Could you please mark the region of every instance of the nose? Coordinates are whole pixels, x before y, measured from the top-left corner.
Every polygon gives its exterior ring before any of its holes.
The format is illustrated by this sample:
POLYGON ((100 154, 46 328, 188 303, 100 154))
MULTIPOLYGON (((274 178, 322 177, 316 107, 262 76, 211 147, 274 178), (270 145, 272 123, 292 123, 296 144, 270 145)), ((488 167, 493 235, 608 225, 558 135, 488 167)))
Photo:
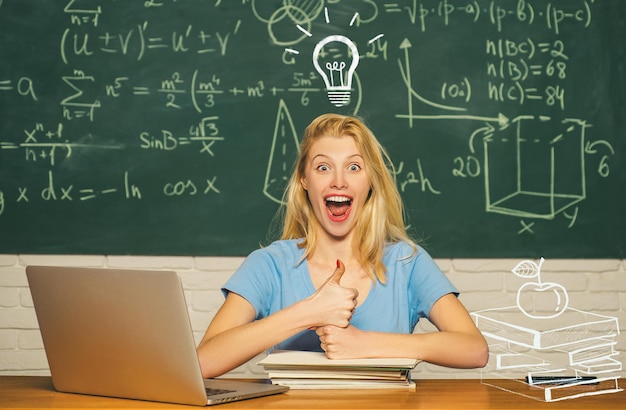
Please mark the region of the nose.
POLYGON ((339 189, 343 189, 347 188, 347 182, 346 177, 343 171, 344 170, 338 169, 333 173, 333 177, 331 183, 331 187, 334 188, 339 189))

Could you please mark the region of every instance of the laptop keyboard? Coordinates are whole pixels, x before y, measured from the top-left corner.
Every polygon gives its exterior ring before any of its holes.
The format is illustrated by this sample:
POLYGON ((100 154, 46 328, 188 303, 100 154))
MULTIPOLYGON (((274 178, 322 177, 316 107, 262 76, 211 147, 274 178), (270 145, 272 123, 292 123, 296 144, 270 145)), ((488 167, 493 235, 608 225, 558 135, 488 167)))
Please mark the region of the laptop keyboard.
POLYGON ((234 392, 234 390, 223 389, 213 388, 207 388, 209 387, 205 388, 207 396, 212 396, 220 394, 229 393, 234 392))

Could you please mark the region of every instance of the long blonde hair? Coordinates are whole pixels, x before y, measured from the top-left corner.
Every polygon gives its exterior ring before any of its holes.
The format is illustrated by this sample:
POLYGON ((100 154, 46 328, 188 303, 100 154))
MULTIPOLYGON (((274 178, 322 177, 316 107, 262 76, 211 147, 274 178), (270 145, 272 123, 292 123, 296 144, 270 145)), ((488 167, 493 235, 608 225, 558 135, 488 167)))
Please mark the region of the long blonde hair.
POLYGON ((304 173, 308 155, 313 144, 321 136, 351 136, 364 159, 366 172, 370 180, 371 192, 356 222, 354 237, 359 239, 353 245, 353 252, 356 258, 373 280, 378 280, 382 283, 386 283, 386 268, 382 261, 385 246, 390 243, 405 241, 413 248, 413 255, 418 248, 405 231, 403 203, 395 182, 395 169, 388 154, 368 127, 358 118, 335 114, 324 114, 313 120, 305 130, 300 146, 300 152, 286 190, 284 200, 286 204, 283 229, 281 239, 304 239, 298 245, 305 249, 304 259, 314 252, 318 240, 316 234, 319 223, 314 214, 306 192, 301 183, 304 173))

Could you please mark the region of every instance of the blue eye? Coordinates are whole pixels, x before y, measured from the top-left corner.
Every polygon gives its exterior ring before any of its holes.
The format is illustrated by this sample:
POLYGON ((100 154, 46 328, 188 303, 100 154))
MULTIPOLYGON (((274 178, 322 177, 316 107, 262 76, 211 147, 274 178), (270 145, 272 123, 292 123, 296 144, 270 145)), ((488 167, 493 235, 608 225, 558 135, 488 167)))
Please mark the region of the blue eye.
POLYGON ((359 171, 361 168, 362 167, 358 164, 351 164, 349 167, 350 170, 353 171, 359 171))
POLYGON ((318 172, 319 171, 326 171, 330 168, 327 165, 323 164, 322 164, 317 167, 318 172))

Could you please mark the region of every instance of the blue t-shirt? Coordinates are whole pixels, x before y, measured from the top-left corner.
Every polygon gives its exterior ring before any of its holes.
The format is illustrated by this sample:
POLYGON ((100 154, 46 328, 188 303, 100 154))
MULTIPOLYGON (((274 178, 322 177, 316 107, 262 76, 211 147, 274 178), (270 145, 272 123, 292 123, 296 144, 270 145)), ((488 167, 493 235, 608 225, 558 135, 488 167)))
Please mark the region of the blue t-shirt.
MULTIPOLYGON (((386 276, 387 283, 374 282, 364 302, 356 308, 350 322, 354 326, 363 330, 408 334, 412 333, 420 317, 427 317, 434 303, 443 296, 450 293, 458 294, 457 290, 435 263, 427 252, 420 247, 415 255, 411 256, 412 249, 406 242, 399 242, 386 247, 382 261, 387 268, 386 276)), ((225 295, 229 292, 236 293, 246 299, 256 309, 256 318, 261 319, 287 307, 313 294, 316 290, 311 279, 306 261, 302 261, 304 250, 297 247, 299 240, 279 240, 264 248, 256 250, 248 256, 240 267, 227 282, 222 290, 225 295)), ((307 330, 288 339, 274 347, 279 349, 321 351, 319 339, 314 331, 307 330)))

